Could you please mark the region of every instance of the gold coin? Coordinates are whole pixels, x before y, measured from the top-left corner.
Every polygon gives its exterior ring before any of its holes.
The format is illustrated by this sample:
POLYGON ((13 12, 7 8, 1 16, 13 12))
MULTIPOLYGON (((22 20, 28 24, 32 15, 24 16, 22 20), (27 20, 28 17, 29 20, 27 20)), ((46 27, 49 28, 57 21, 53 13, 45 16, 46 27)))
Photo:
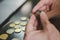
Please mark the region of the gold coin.
POLYGON ((27 20, 27 17, 24 17, 24 16, 19 19, 23 20, 27 20))
POLYGON ((0 37, 0 39, 3 39, 4 40, 8 38, 8 35, 6 34, 1 34, 0 37))
POLYGON ((20 24, 20 21, 15 21, 14 23, 16 24, 20 24))
POLYGON ((21 29, 17 28, 16 30, 15 28, 15 32, 21 32, 21 29))
POLYGON ((15 25, 16 24, 12 23, 8 26, 13 27, 15 27, 15 25))
POLYGON ((19 40, 21 39, 15 38, 11 39, 14 40, 19 40))
POLYGON ((9 34, 10 34, 14 33, 14 29, 9 29, 5 32, 9 34))
POLYGON ((27 25, 27 21, 23 22, 21 22, 20 25, 25 26, 27 25))
POLYGON ((22 26, 19 25, 17 25, 13 28, 20 28, 22 26))

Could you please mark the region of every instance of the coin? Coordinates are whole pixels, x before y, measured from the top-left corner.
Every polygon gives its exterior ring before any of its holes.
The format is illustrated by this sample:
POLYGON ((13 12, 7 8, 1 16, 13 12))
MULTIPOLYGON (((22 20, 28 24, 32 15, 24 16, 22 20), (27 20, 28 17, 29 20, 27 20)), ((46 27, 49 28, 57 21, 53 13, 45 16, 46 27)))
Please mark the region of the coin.
POLYGON ((19 25, 17 25, 13 28, 20 28, 22 26, 19 25))
POLYGON ((14 29, 9 29, 5 32, 9 34, 10 34, 14 33, 14 29))
POLYGON ((11 40, 21 40, 18 38, 14 38, 11 40))
POLYGON ((19 19, 23 20, 27 20, 27 17, 24 17, 24 16, 19 19))
POLYGON ((15 29, 15 32, 21 32, 21 30, 22 29, 19 28, 15 29))
POLYGON ((20 21, 15 21, 14 23, 16 24, 20 24, 20 21))
POLYGON ((12 23, 8 26, 13 27, 15 27, 15 25, 16 24, 12 23))
POLYGON ((1 34, 0 37, 0 39, 3 39, 4 40, 8 38, 8 34, 1 34))
POLYGON ((22 22, 19 24, 23 26, 27 25, 27 21, 23 22, 22 22))

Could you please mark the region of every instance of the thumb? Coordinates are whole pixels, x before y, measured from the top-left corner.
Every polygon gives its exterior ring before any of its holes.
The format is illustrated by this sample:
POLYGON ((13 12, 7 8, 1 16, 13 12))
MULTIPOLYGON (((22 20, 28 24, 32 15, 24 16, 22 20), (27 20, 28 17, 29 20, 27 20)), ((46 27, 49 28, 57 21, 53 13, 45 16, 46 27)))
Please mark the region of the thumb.
POLYGON ((42 1, 39 1, 37 5, 33 8, 32 13, 34 13, 42 7, 44 6, 44 1, 40 0, 42 1))
POLYGON ((36 19, 34 15, 32 13, 32 15, 26 27, 26 33, 33 31, 35 31, 35 27, 33 27, 37 25, 33 25, 36 23, 36 19))
POLYGON ((50 24, 49 20, 45 12, 41 12, 40 15, 41 22, 43 26, 43 27, 47 25, 48 24, 50 24))
POLYGON ((53 24, 49 21, 48 17, 45 12, 41 12, 40 15, 41 22, 43 26, 43 29, 46 30, 50 31, 51 33, 52 31, 55 32, 53 31, 57 32, 58 31, 53 24))

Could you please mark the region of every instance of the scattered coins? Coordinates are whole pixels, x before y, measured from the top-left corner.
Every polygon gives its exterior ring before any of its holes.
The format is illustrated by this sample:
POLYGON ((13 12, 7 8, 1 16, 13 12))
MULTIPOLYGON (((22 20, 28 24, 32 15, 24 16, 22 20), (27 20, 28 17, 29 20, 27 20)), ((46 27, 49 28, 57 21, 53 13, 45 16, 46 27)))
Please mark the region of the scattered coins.
POLYGON ((10 34, 14 33, 14 29, 9 29, 5 32, 9 34, 10 34))
POLYGON ((15 25, 16 24, 12 23, 8 26, 13 27, 15 27, 15 25))
POLYGON ((14 32, 18 32, 17 33, 22 31, 20 30, 22 29, 18 28, 14 30, 16 31, 14 32))
POLYGON ((3 39, 4 40, 8 38, 8 34, 1 34, 0 37, 0 39, 3 39))
MULTIPOLYGON (((10 34, 10 35, 14 33, 20 33, 21 31, 25 32, 25 27, 27 24, 28 19, 29 21, 28 17, 24 16, 20 18, 22 20, 18 21, 11 22, 8 26, 11 28, 5 31, 7 34, 2 34, 0 35, 0 39, 5 40, 8 38, 8 34, 10 34)), ((17 38, 12 38, 14 39, 10 39, 13 40, 21 40, 17 38)))
POLYGON ((19 40, 21 39, 15 38, 11 39, 14 40, 19 40))

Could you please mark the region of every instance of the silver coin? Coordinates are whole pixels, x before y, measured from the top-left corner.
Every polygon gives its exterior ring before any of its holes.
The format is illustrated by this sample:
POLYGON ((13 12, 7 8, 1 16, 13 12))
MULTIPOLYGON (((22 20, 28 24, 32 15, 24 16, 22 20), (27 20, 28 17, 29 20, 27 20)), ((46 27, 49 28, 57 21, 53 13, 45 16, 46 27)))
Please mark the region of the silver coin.
POLYGON ((14 32, 18 32, 17 33, 22 31, 20 30, 22 29, 18 28, 14 30, 16 31, 14 32))
POLYGON ((22 26, 26 26, 27 25, 27 21, 23 21, 25 22, 21 22, 20 25, 22 26))
POLYGON ((21 40, 18 38, 14 38, 11 40, 21 40))
POLYGON ((20 20, 25 21, 23 20, 27 20, 27 17, 23 16, 24 17, 20 17, 20 20))
POLYGON ((15 25, 16 24, 12 23, 8 26, 13 27, 15 27, 15 25))
POLYGON ((14 23, 16 24, 20 24, 20 21, 15 21, 14 23))
POLYGON ((10 34, 14 33, 14 29, 9 29, 5 32, 9 34, 10 34))
POLYGON ((20 28, 22 26, 19 25, 17 25, 13 28, 20 28))

